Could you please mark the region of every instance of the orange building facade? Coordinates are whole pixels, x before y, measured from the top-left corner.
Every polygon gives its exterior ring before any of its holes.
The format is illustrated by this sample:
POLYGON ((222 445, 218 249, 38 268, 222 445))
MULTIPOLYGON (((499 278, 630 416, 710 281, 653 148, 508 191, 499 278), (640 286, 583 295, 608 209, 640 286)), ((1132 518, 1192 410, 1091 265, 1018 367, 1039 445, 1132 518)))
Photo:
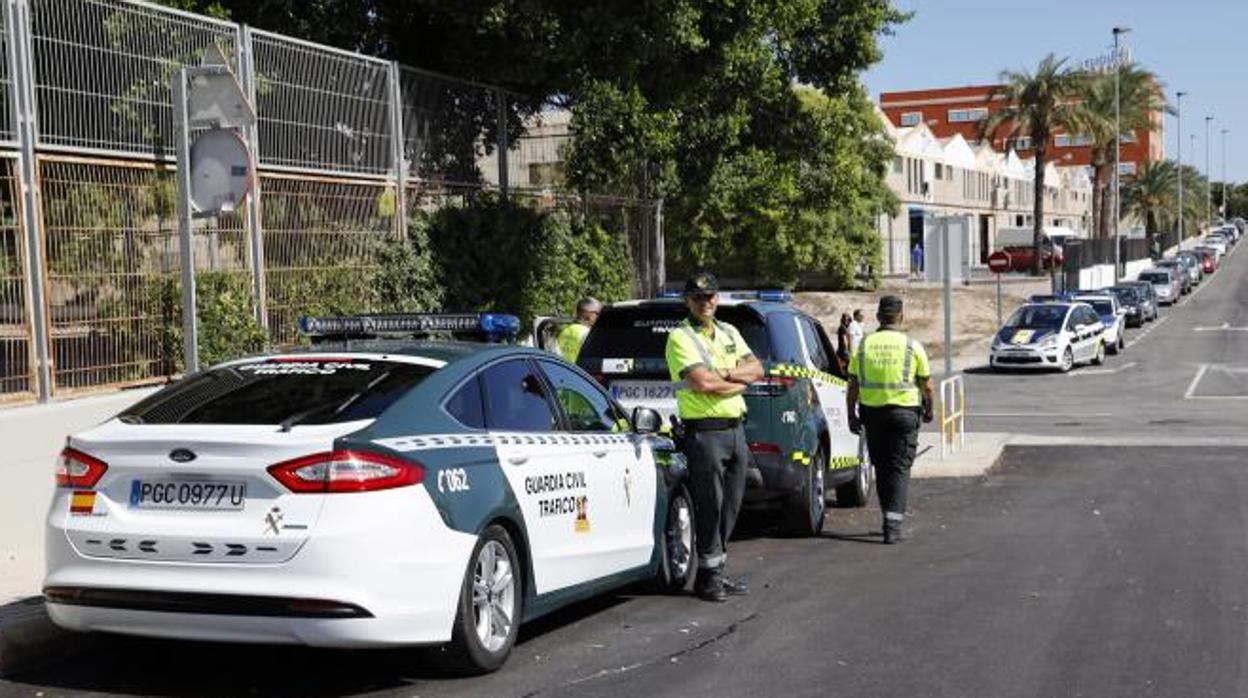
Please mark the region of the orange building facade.
MULTIPOLYGON (((906 127, 925 123, 937 138, 947 138, 959 134, 972 144, 980 142, 979 125, 990 114, 1003 110, 1008 104, 1001 98, 990 98, 995 86, 988 85, 885 93, 880 94, 880 107, 895 127, 906 127)), ((1132 174, 1148 162, 1155 162, 1165 158, 1163 115, 1158 111, 1154 116, 1155 130, 1141 129, 1132 139, 1124 140, 1120 150, 1123 176, 1132 174)), ((1091 165, 1091 148, 1085 136, 1062 133, 1053 136, 1048 149, 1048 160, 1058 167, 1091 165)), ((1003 128, 993 135, 991 144, 994 149, 1003 153, 1013 148, 1021 158, 1028 159, 1034 155, 1031 139, 1024 137, 1006 138, 1008 130, 1003 128)))

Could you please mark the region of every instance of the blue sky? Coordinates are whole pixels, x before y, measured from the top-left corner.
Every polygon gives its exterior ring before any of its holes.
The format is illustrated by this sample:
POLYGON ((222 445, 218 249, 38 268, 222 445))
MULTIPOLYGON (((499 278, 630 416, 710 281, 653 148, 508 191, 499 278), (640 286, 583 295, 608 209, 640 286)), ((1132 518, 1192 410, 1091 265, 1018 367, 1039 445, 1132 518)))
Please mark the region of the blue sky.
MULTIPOLYGON (((1077 59, 1098 56, 1112 48, 1112 27, 1123 24, 1133 30, 1123 38, 1141 64, 1157 73, 1165 84, 1168 99, 1173 103, 1176 89, 1189 93, 1183 99, 1183 160, 1205 170, 1205 116, 1212 116, 1210 162, 1214 180, 1222 179, 1221 128, 1230 129, 1226 137, 1226 170, 1229 181, 1248 182, 1248 0, 1046 0, 991 2, 984 0, 895 0, 899 9, 916 12, 912 20, 881 41, 886 57, 863 76, 873 98, 885 91, 993 83, 1002 69, 1034 66, 1048 52, 1077 59), (1195 161, 1191 151, 1190 134, 1196 134, 1195 161)), ((1171 115, 1166 122, 1166 156, 1175 157, 1175 120, 1171 115)))

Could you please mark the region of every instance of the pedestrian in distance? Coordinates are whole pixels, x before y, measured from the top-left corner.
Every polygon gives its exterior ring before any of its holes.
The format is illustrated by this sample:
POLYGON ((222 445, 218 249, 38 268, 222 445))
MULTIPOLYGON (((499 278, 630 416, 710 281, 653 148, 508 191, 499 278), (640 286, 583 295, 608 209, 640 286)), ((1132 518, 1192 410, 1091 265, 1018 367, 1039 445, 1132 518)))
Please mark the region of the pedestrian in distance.
POLYGON ((903 539, 909 477, 916 452, 920 422, 930 423, 932 419, 933 390, 928 359, 921 344, 902 333, 903 303, 899 297, 889 295, 881 298, 878 309, 879 330, 865 337, 850 359, 847 395, 847 408, 850 430, 858 434, 864 428, 870 458, 875 471, 880 505, 883 515, 883 534, 885 544, 899 543, 903 539))
POLYGON ((853 343, 851 327, 853 321, 852 316, 848 313, 843 313, 840 318, 840 322, 837 329, 837 357, 839 365, 842 371, 847 367, 852 353, 853 343))
POLYGON ((922 246, 917 242, 913 248, 911 254, 911 274, 914 276, 921 276, 923 272, 924 252, 922 246))
POLYGON ((854 309, 852 316, 852 321, 849 328, 851 343, 851 352, 859 346, 865 335, 865 329, 863 324, 864 316, 862 309, 854 309))
POLYGON ((595 323, 602 309, 602 305, 597 299, 587 296, 578 301, 576 308, 576 320, 561 330, 557 338, 557 342, 559 353, 564 359, 572 363, 576 363, 582 346, 592 327, 595 323))
POLYGON ((672 381, 680 385, 676 391, 677 409, 684 435, 682 445, 687 461, 694 504, 698 562, 694 588, 700 598, 721 603, 730 594, 740 595, 749 593, 744 581, 726 578, 727 543, 734 529, 744 494, 750 457, 745 435, 746 404, 742 395, 748 385, 764 377, 764 369, 736 328, 715 318, 720 284, 710 272, 699 272, 687 280, 683 292, 689 315, 668 334, 665 355, 672 381))

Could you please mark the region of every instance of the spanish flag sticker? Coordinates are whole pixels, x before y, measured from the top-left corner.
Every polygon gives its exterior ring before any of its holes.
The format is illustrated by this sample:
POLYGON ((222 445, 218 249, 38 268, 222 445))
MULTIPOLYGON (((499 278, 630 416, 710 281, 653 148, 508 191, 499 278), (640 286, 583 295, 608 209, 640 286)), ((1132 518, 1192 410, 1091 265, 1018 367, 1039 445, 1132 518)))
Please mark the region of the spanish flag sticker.
POLYGON ((70 513, 78 515, 90 515, 93 513, 96 496, 96 492, 92 491, 75 491, 71 496, 70 513))

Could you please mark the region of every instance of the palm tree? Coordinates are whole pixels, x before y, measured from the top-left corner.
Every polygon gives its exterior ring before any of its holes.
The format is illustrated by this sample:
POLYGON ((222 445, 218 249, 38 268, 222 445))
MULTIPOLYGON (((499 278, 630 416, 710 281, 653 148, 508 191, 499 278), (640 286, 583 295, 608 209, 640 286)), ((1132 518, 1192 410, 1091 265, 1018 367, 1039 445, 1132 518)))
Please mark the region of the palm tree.
POLYGON ((1152 250, 1155 236, 1161 226, 1167 224, 1174 218, 1173 211, 1175 200, 1178 172, 1173 161, 1167 160, 1144 165, 1128 185, 1124 193, 1124 201, 1129 212, 1137 216, 1144 221, 1148 250, 1152 250))
POLYGON ((1033 240, 1034 252, 1032 273, 1038 275, 1041 268, 1041 250, 1045 195, 1045 169, 1050 138, 1057 131, 1075 132, 1079 123, 1078 101, 1086 79, 1085 75, 1066 67, 1066 59, 1058 59, 1050 53, 1040 62, 1034 73, 1026 69, 1019 71, 1002 71, 1000 79, 1003 84, 993 90, 988 97, 989 102, 1002 99, 1007 106, 981 122, 980 138, 990 138, 1001 135, 1007 140, 1021 134, 1030 137, 1035 156, 1034 182, 1033 240))
POLYGON ((1143 130, 1156 131, 1161 125, 1152 118, 1157 112, 1169 110, 1162 84, 1152 72, 1133 63, 1120 66, 1118 74, 1119 105, 1120 119, 1115 120, 1115 76, 1113 72, 1092 74, 1086 81, 1079 107, 1080 131, 1091 138, 1093 192, 1094 198, 1093 207, 1099 237, 1108 237, 1113 214, 1113 198, 1105 191, 1111 183, 1115 140, 1119 135, 1134 135, 1143 130))

